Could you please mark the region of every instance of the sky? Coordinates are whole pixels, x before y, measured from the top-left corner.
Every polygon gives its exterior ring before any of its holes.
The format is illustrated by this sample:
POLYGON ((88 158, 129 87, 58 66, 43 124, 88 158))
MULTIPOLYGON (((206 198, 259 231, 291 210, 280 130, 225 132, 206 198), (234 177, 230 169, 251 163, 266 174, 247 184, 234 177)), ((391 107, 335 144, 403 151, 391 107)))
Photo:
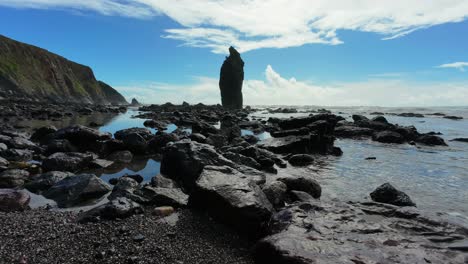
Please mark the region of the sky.
POLYGON ((92 67, 97 78, 113 86, 129 100, 134 97, 144 103, 182 102, 215 104, 220 102, 218 81, 220 68, 231 44, 240 51, 245 62, 244 103, 250 105, 385 106, 467 106, 468 100, 468 0, 438 0, 430 1, 408 0, 343 0, 138 0, 0 0, 0 34, 14 39, 41 47, 77 62, 92 67))

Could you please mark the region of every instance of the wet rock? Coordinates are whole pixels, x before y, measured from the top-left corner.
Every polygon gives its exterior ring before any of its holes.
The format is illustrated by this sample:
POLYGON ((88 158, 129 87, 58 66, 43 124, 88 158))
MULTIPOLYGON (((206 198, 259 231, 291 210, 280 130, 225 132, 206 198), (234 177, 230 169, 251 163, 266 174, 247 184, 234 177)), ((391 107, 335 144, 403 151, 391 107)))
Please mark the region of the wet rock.
POLYGON ((259 138, 253 135, 245 135, 241 137, 243 138, 241 139, 243 139, 250 144, 254 145, 255 144, 259 142, 260 141, 259 138))
POLYGON ((203 135, 199 133, 193 133, 190 135, 190 139, 193 141, 200 143, 205 143, 206 141, 206 137, 203 135))
POLYGON ((216 134, 220 132, 216 127, 205 122, 197 122, 192 125, 192 133, 198 133, 203 135, 207 137, 212 134, 216 134))
POLYGON ((374 132, 372 129, 368 128, 360 127, 356 126, 344 125, 345 126, 340 126, 335 128, 335 134, 337 137, 348 138, 354 138, 372 136, 374 132))
POLYGON ((177 142, 168 144, 163 153, 163 157, 161 163, 161 173, 181 184, 186 190, 191 190, 203 169, 206 165, 220 165, 218 166, 226 165, 231 167, 235 167, 234 163, 216 152, 212 146, 195 142, 188 140, 183 140, 177 142))
POLYGON ((111 134, 107 133, 103 133, 98 130, 91 128, 79 125, 72 126, 61 129, 54 133, 54 139, 67 139, 73 144, 85 150, 92 146, 93 143, 100 140, 106 140, 111 139, 111 134))
POLYGON ((12 189, 0 189, 0 211, 4 212, 23 211, 29 208, 30 196, 25 192, 12 189))
POLYGON ((145 186, 138 192, 141 196, 148 200, 148 203, 153 205, 160 206, 170 206, 178 208, 181 207, 186 207, 188 203, 188 196, 179 189, 177 188, 163 188, 157 187, 145 186))
POLYGON ((284 206, 284 202, 286 197, 287 188, 286 184, 280 181, 274 181, 265 185, 262 189, 262 190, 272 205, 276 208, 280 208, 284 206))
POLYGON ((113 165, 114 163, 115 162, 103 159, 95 159, 89 163, 89 167, 95 169, 104 169, 109 167, 113 165))
POLYGON ((42 166, 44 170, 49 171, 66 171, 73 172, 81 170, 88 167, 90 163, 93 159, 93 154, 74 152, 66 153, 58 152, 48 157, 42 162, 42 166))
POLYGON ((370 120, 366 117, 362 115, 360 115, 354 114, 356 115, 352 115, 352 118, 354 122, 363 121, 368 121, 370 120))
POLYGON ((259 147, 264 148, 274 153, 282 154, 283 153, 310 153, 310 136, 287 136, 289 137, 275 138, 271 138, 261 141, 258 145, 259 147))
POLYGON ((29 140, 25 138, 21 137, 15 137, 11 138, 8 142, 4 142, 9 148, 18 149, 29 149, 33 150, 38 148, 36 144, 29 140))
POLYGON ((0 152, 4 151, 8 149, 8 146, 6 144, 2 143, 0 143, 0 152))
POLYGON ((96 222, 102 219, 106 220, 110 220, 121 219, 129 217, 135 214, 138 214, 144 212, 140 205, 124 197, 119 197, 103 205, 97 207, 81 214, 77 220, 80 223, 92 222, 96 222))
POLYGON ((165 177, 162 175, 158 175, 152 178, 151 179, 150 185, 154 187, 167 188, 178 188, 178 186, 176 182, 170 179, 165 177))
POLYGON ((47 191, 44 194, 45 197, 52 199, 56 201, 59 207, 68 207, 76 205, 96 199, 100 198, 111 190, 111 187, 101 179, 92 174, 80 174, 72 177, 68 177, 58 182, 47 191))
POLYGON ((53 126, 45 126, 35 130, 31 137, 31 140, 38 142, 43 142, 46 140, 57 131, 57 130, 58 129, 53 126))
POLYGON ((135 128, 137 127, 133 128, 125 129, 117 131, 114 135, 115 139, 122 140, 126 137, 133 134, 136 134, 140 136, 146 140, 150 140, 153 136, 152 132, 149 129, 145 128, 135 128))
POLYGON ((163 148, 170 142, 175 142, 179 140, 179 138, 177 135, 170 133, 171 134, 165 133, 159 133, 153 137, 148 143, 151 150, 152 151, 156 153, 161 153, 163 148))
POLYGON ((291 165, 296 166, 307 166, 313 163, 314 161, 314 160, 313 156, 306 154, 297 154, 292 156, 291 156, 288 161, 291 165))
POLYGON ((59 152, 77 152, 78 148, 72 145, 71 142, 65 139, 56 139, 48 142, 48 143, 45 150, 45 154, 50 155, 59 152))
POLYGON ((464 117, 456 116, 443 116, 443 118, 453 120, 462 120, 463 118, 464 117))
POLYGON ((34 193, 40 193, 40 192, 48 190, 50 188, 58 182, 68 177, 72 177, 75 174, 68 172, 55 171, 51 171, 38 175, 32 177, 29 182, 26 183, 24 187, 30 191, 34 193))
POLYGON ((111 193, 108 197, 109 201, 120 197, 125 197, 130 199, 136 202, 139 202, 143 200, 142 198, 138 197, 135 193, 139 187, 139 183, 133 179, 125 176, 118 178, 113 188, 111 193))
POLYGON ((208 136, 205 143, 213 146, 216 148, 220 148, 227 145, 228 141, 226 136, 218 134, 212 134, 208 136))
POLYGON ((277 180, 282 182, 286 184, 288 191, 292 191, 293 190, 306 192, 316 199, 320 198, 322 190, 320 184, 315 180, 311 177, 307 176, 293 176, 287 175, 289 176, 282 176, 277 179, 277 180))
POLYGON ((463 142, 468 143, 468 138, 456 138, 454 139, 450 140, 452 141, 463 142))
POLYGON ((116 151, 109 155, 106 159, 119 163, 130 163, 133 159, 133 154, 129 151, 116 151))
POLYGON ((387 119, 383 116, 379 115, 380 116, 377 116, 371 119, 372 121, 384 123, 388 123, 387 119))
POLYGON ((371 197, 373 201, 400 206, 415 206, 415 204, 407 194, 403 192, 398 190, 390 184, 388 183, 384 183, 386 184, 381 185, 370 194, 371 197))
POLYGON ((244 62, 241 57, 238 51, 232 47, 229 48, 230 55, 226 59, 221 68, 219 85, 221 93, 221 99, 223 107, 230 109, 242 109, 243 105, 242 86, 244 78, 244 62))
POLYGON ((288 192, 287 200, 292 203, 297 202, 305 202, 309 203, 314 201, 315 199, 313 196, 308 193, 303 191, 292 190, 288 192))
POLYGON ((310 131, 308 128, 302 127, 304 128, 286 130, 272 131, 271 134, 272 137, 279 137, 294 136, 298 136, 307 135, 311 132, 310 131))
POLYGON ((390 131, 382 131, 374 134, 372 138, 375 142, 376 141, 384 143, 394 143, 399 144, 404 143, 405 140, 403 136, 396 132, 390 131))
POLYGON ((146 152, 148 148, 148 144, 145 138, 139 134, 137 133, 133 133, 126 135, 121 139, 123 142, 125 147, 131 151, 132 153, 136 153, 141 154, 146 153, 146 152))
POLYGON ((260 170, 262 169, 262 165, 259 163, 254 159, 250 157, 247 157, 243 155, 238 153, 227 152, 223 154, 223 156, 232 161, 238 164, 240 164, 253 168, 260 170))
POLYGON ((424 116, 423 114, 415 113, 399 113, 401 114, 397 114, 397 116, 406 117, 410 117, 423 118, 424 116))
POLYGON ((258 185, 251 181, 248 177, 237 171, 228 167, 206 166, 197 181, 193 192, 190 196, 190 205, 200 209, 207 210, 210 214, 218 219, 222 222, 232 225, 240 231, 254 236, 259 234, 260 229, 269 219, 273 211, 273 207, 258 185))
POLYGON ((25 170, 15 169, 10 169, 12 170, 7 170, 0 173, 0 188, 9 188, 22 187, 27 179, 29 178, 30 174, 29 172, 25 170))
POLYGON ((416 142, 431 146, 447 146, 447 145, 444 140, 440 137, 434 135, 430 135, 426 134, 424 135, 422 135, 416 139, 416 142))
POLYGON ((8 150, 1 151, 0 154, 2 157, 9 161, 28 161, 32 160, 34 152, 35 151, 24 149, 6 149, 8 150))

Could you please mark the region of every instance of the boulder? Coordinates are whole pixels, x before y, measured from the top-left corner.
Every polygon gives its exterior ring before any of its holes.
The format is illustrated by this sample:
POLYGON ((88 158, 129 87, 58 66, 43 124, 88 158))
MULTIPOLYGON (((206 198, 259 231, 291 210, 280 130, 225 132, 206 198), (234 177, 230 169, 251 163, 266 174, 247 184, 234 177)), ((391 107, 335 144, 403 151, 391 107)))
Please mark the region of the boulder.
POLYGON ((188 196, 179 189, 177 188, 169 188, 153 187, 146 185, 137 193, 141 196, 148 200, 148 204, 159 206, 170 206, 178 208, 181 207, 186 207, 188 203, 188 196))
POLYGON ((129 217, 135 214, 143 213, 143 210, 139 204, 132 201, 124 197, 120 197, 113 200, 111 200, 107 203, 99 206, 81 214, 77 220, 79 223, 94 222, 100 221, 102 219, 106 220, 110 220, 121 219, 129 217))
POLYGON ((219 85, 221 93, 221 99, 223 107, 230 109, 242 109, 243 105, 242 87, 244 78, 244 62, 241 57, 238 51, 232 47, 229 48, 230 55, 226 59, 221 68, 219 85))
POLYGON ((50 135, 54 134, 57 130, 57 128, 53 126, 43 126, 45 127, 41 127, 35 130, 31 137, 31 140, 38 142, 43 142, 50 137, 50 135))
POLYGON ((400 144, 405 142, 405 141, 404 137, 400 134, 396 132, 392 131, 383 131, 374 133, 372 138, 375 142, 376 141, 384 143, 395 143, 400 144))
POLYGON ((72 145, 70 141, 66 139, 54 139, 49 141, 46 147, 45 152, 46 155, 50 155, 59 152, 77 152, 78 148, 73 145, 72 145))
POLYGON ((291 165, 296 166, 307 166, 313 163, 314 161, 314 159, 312 155, 304 154, 297 154, 292 156, 291 156, 288 161, 291 165))
POLYGON ((164 150, 161 165, 161 173, 181 184, 182 187, 189 191, 193 188, 195 182, 198 178, 204 167, 208 165, 213 165, 235 167, 235 164, 218 153, 215 150, 212 146, 191 141, 187 139, 172 143, 169 143, 164 150))
POLYGON ((93 142, 94 143, 99 140, 106 140, 112 137, 110 133, 103 133, 98 130, 80 125, 73 125, 75 126, 70 126, 59 130, 54 133, 54 139, 66 139, 76 146, 80 147, 82 150, 86 150, 93 146, 93 142))
POLYGON ((222 222, 233 226, 242 232, 253 236, 257 236, 263 227, 268 221, 274 209, 269 201, 258 185, 253 182, 249 177, 229 167, 206 166, 196 182, 194 190, 190 196, 189 200, 189 204, 197 208, 208 211, 211 215, 218 219, 222 222))
POLYGON ((366 117, 362 115, 355 114, 351 116, 353 117, 352 118, 354 122, 362 121, 366 121, 370 120, 366 117))
POLYGON ((342 126, 336 127, 334 131, 336 136, 338 137, 345 138, 355 138, 372 136, 374 132, 372 129, 368 128, 360 127, 352 125, 344 125, 342 126))
POLYGON ((263 186, 262 190, 272 205, 276 208, 280 208, 284 206, 284 204, 286 196, 287 188, 286 184, 280 181, 273 181, 263 186))
POLYGON ((106 159, 113 161, 117 163, 129 163, 131 162, 133 158, 133 154, 129 151, 118 151, 111 153, 106 159))
POLYGON ((172 133, 157 133, 148 143, 149 147, 151 151, 157 153, 161 153, 163 148, 170 142, 175 142, 179 140, 178 136, 172 133))
POLYGON ((447 145, 444 140, 440 137, 435 135, 430 135, 426 134, 419 136, 416 140, 416 142, 427 145, 432 146, 447 146, 447 145))
POLYGON ((90 163, 94 158, 92 154, 75 152, 66 153, 58 152, 47 157, 42 163, 43 170, 50 171, 66 171, 73 172, 81 170, 88 167, 90 163))
POLYGON ((149 129, 145 128, 139 128, 133 127, 135 128, 130 128, 117 131, 114 135, 115 139, 122 140, 126 137, 133 134, 137 134, 144 138, 146 140, 150 140, 153 136, 152 132, 149 129))
POLYGON ((29 178, 30 174, 29 172, 25 170, 15 169, 9 169, 11 170, 7 170, 0 173, 0 188, 9 188, 22 187, 27 179, 29 178))
POLYGON ((34 151, 26 149, 6 149, 8 150, 0 151, 0 156, 11 162, 15 161, 19 162, 20 161, 28 161, 32 160, 34 153, 34 151))
POLYGON ((379 115, 380 116, 377 116, 371 119, 372 121, 384 123, 388 123, 387 119, 383 116, 379 115))
POLYGON ((101 179, 92 174, 82 174, 74 176, 68 177, 58 182, 47 191, 44 194, 45 197, 56 201, 59 207, 69 207, 100 198, 111 190, 111 187, 101 179))
POLYGON ((125 147, 133 153, 143 154, 147 152, 148 146, 147 140, 144 137, 137 133, 132 133, 127 135, 126 135, 121 138, 125 147))
POLYGON ((403 192, 398 190, 389 183, 385 183, 374 190, 370 195, 372 199, 373 200, 377 202, 395 205, 398 206, 416 206, 415 204, 407 194, 403 192))
POLYGON ((468 143, 468 138, 456 138, 454 139, 450 140, 452 141, 463 142, 468 143))
POLYGON ((30 196, 25 192, 12 189, 0 189, 0 212, 4 212, 23 211, 29 208, 30 196))
POLYGON ((23 186, 31 192, 36 193, 40 193, 47 190, 57 183, 58 182, 68 177, 72 177, 75 174, 68 172, 55 171, 51 171, 38 175, 34 176, 23 186))
POLYGON ((289 175, 285 176, 280 176, 277 180, 282 182, 286 184, 288 191, 293 191, 293 190, 306 192, 316 199, 320 198, 322 190, 320 184, 310 176, 294 176, 289 175))

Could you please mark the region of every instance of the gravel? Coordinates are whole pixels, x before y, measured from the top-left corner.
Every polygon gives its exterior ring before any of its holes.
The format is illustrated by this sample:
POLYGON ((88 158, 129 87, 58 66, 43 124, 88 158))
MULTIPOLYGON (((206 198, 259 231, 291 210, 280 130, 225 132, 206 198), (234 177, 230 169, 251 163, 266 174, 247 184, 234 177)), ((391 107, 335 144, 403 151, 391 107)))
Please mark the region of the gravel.
POLYGON ((105 221, 97 223, 79 224, 75 222, 77 212, 60 212, 37 209, 23 212, 7 213, 0 213, 0 263, 38 263, 113 263, 217 263, 253 263, 250 252, 252 244, 226 227, 216 223, 208 217, 202 214, 187 210, 180 210, 175 215, 162 219, 150 214, 136 215, 126 219, 113 221, 105 221))

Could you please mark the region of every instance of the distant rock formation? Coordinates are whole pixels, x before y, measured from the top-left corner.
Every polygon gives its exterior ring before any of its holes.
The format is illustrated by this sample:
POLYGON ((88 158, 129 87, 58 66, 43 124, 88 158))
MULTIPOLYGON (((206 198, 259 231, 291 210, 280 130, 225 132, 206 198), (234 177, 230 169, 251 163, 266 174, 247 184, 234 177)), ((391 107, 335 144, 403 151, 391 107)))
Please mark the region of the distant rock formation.
POLYGON ((131 106, 140 106, 141 105, 139 101, 135 98, 133 98, 131 102, 131 106))
POLYGON ((68 60, 60 56, 43 49, 13 40, 1 35, 0 36, 0 98, 13 99, 22 99, 38 101, 54 102, 102 104, 128 104, 123 96, 110 86, 101 81, 97 81, 91 68, 68 60))
POLYGON ((223 107, 230 109, 242 109, 243 105, 243 101, 242 88, 244 77, 244 62, 241 57, 238 51, 235 48, 231 47, 229 49, 230 55, 226 59, 223 64, 221 68, 219 85, 221 93, 221 98, 223 107))

